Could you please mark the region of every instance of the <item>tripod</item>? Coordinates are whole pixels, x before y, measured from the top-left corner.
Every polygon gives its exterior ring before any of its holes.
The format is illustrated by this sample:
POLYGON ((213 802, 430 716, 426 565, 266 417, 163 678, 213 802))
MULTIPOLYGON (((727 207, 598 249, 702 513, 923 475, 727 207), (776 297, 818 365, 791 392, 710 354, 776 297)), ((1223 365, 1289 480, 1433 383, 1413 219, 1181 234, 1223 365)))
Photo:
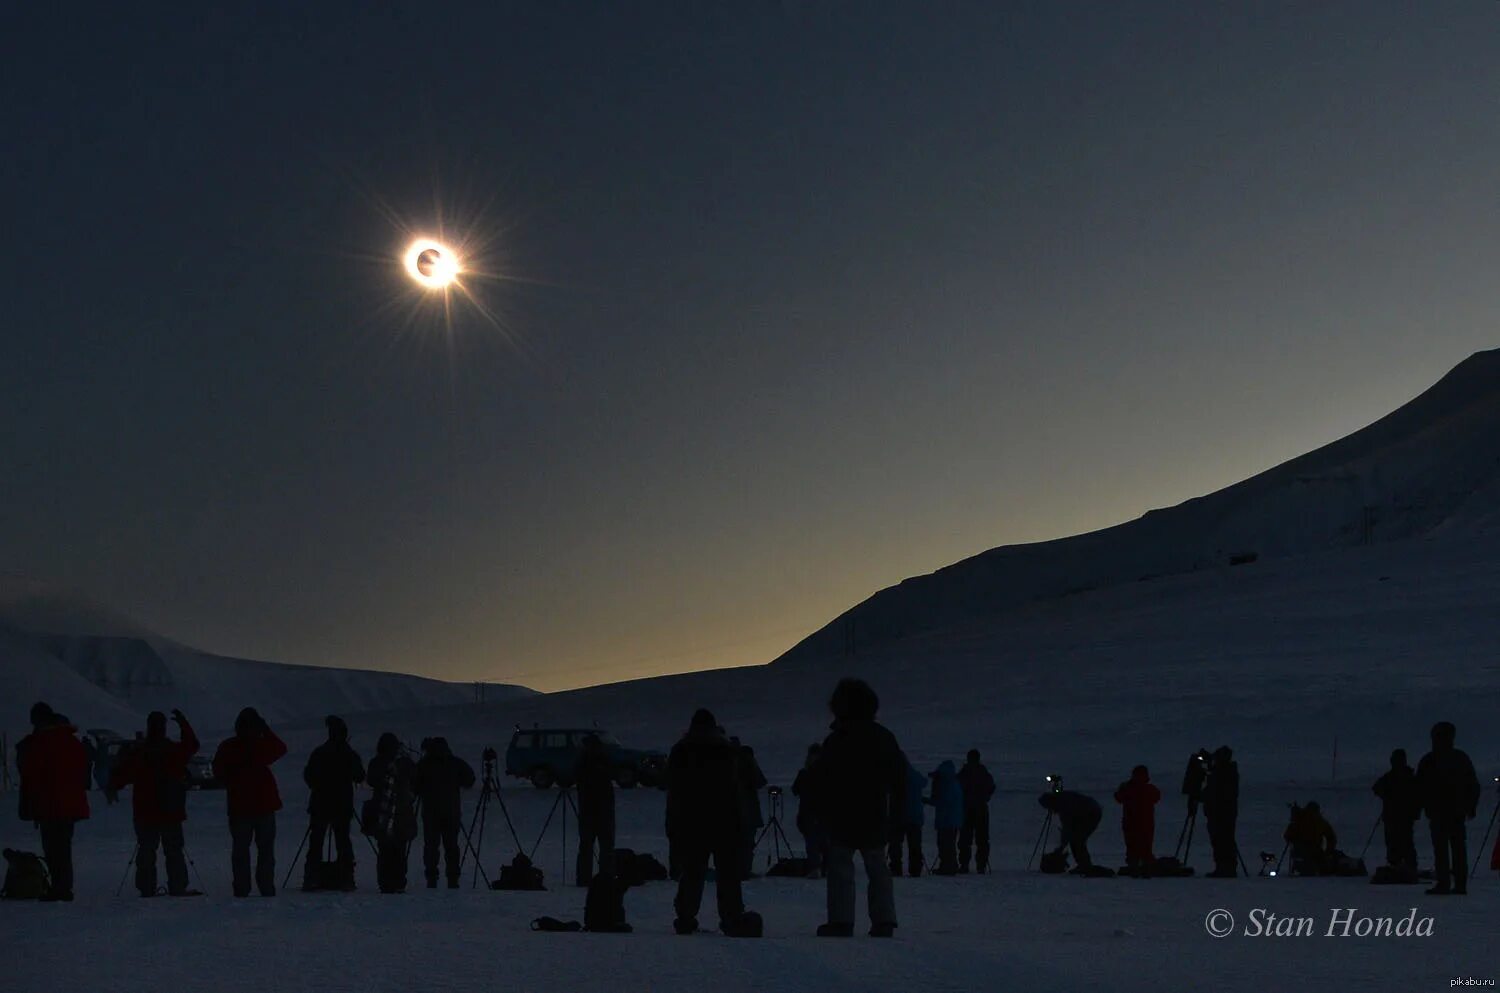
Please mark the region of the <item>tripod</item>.
POLYGON ((571 785, 559 785, 557 796, 531 849, 527 856, 534 865, 536 852, 545 838, 554 817, 561 809, 562 813, 561 820, 562 863, 561 878, 565 880, 567 876, 567 812, 570 807, 576 820, 579 816, 571 785))
POLYGON ((474 860, 474 871, 471 877, 471 888, 475 888, 481 875, 489 888, 490 882, 482 867, 481 853, 487 819, 487 808, 491 797, 497 802, 513 840, 518 850, 523 848, 501 793, 495 775, 496 751, 492 748, 486 748, 483 754, 483 781, 480 795, 469 825, 464 834, 466 850, 460 861, 460 874, 463 858, 472 855, 474 860))
POLYGON ((1360 859, 1362 862, 1372 843, 1376 832, 1383 821, 1383 812, 1377 819, 1372 828, 1365 845, 1360 854, 1360 859))
POLYGON ((768 868, 773 865, 772 856, 779 862, 783 857, 783 845, 788 856, 792 855, 793 849, 784 831, 781 818, 784 809, 782 791, 774 786, 769 792, 771 803, 771 815, 757 837, 752 847, 752 856, 769 832, 772 843, 772 852, 767 855, 768 868))
POLYGON ((1500 818, 1500 798, 1497 798, 1496 806, 1477 851, 1474 862, 1469 874, 1470 880, 1474 877, 1484 850, 1487 846, 1497 823, 1497 818, 1500 818))
MULTIPOLYGON (((116 890, 116 897, 121 895, 126 881, 129 877, 132 868, 139 858, 141 846, 137 843, 131 854, 116 890)), ((206 888, 195 862, 184 844, 183 849, 183 855, 193 874, 198 879, 199 893, 206 893, 206 888)))
POLYGON ((1199 797, 1189 795, 1188 808, 1174 853, 1174 857, 1178 858, 1180 864, 1185 864, 1190 852, 1196 825, 1199 802, 1199 797))
POLYGON ((1054 812, 1049 809, 1046 812, 1042 827, 1033 850, 1027 864, 1027 871, 1031 870, 1034 861, 1050 831, 1054 818, 1054 812))
MULTIPOLYGON (((313 822, 311 817, 285 875, 281 888, 286 889, 310 838, 313 822)), ((325 835, 325 850, 323 859, 324 863, 334 861, 334 833, 331 829, 331 821, 325 835)), ((378 863, 379 854, 374 839, 361 831, 378 863)), ((351 814, 351 825, 353 819, 351 814)))

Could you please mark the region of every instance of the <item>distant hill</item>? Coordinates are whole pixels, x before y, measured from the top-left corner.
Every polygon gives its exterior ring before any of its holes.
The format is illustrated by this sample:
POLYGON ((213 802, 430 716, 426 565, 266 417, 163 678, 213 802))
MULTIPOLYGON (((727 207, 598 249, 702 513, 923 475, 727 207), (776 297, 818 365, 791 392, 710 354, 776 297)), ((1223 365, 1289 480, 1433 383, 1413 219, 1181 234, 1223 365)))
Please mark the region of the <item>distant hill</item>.
POLYGON ((1358 432, 1219 491, 1108 529, 1042 543, 999 547, 878 592, 794 646, 778 662, 792 663, 848 656, 917 635, 957 628, 1020 605, 1150 578, 1289 556, 1414 538, 1500 530, 1500 349, 1475 353, 1414 400, 1358 432))
MULTIPOLYGON (((82 727, 109 727, 125 733, 142 726, 146 712, 181 707, 200 728, 211 731, 227 729, 242 706, 255 706, 272 722, 307 722, 325 715, 448 705, 471 701, 473 687, 396 673, 282 664, 218 656, 184 646, 85 599, 24 580, 0 578, 0 696, 10 703, 0 715, 0 727, 14 735, 25 730, 29 705, 43 699, 82 727)), ((519 686, 488 686, 485 698, 497 701, 533 693, 519 686)))

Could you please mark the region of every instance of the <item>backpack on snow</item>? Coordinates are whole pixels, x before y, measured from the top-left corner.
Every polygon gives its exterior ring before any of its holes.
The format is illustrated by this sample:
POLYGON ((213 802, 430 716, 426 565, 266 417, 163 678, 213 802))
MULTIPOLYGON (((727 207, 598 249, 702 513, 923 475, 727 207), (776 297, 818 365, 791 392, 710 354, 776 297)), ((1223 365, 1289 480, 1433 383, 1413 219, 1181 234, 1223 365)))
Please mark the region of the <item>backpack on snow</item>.
POLYGON ((808 859, 801 857, 782 857, 765 873, 769 877, 788 877, 803 878, 807 877, 809 865, 808 859))
POLYGON ((637 853, 636 858, 637 872, 643 881, 666 881, 669 875, 668 868, 652 855, 648 853, 637 853))
POLYGON ((1068 854, 1064 851, 1056 851, 1054 852, 1047 852, 1042 855, 1040 860, 1039 869, 1043 874, 1061 874, 1068 871, 1068 854))
POLYGON ((501 866, 500 877, 491 884, 494 890, 519 890, 534 891, 545 890, 543 872, 534 865, 526 855, 518 853, 510 863, 501 866))
POLYGON ((612 854, 614 875, 624 888, 641 885, 645 882, 641 869, 640 857, 634 850, 626 848, 615 848, 612 854))
POLYGON ((625 919, 624 894, 627 887, 621 880, 609 873, 598 873, 589 885, 586 895, 583 926, 585 930, 593 932, 629 933, 632 929, 625 919))
POLYGON ((3 886, 0 890, 0 898, 19 900, 38 900, 51 889, 50 876, 44 859, 34 853, 5 849, 2 854, 7 863, 3 886))

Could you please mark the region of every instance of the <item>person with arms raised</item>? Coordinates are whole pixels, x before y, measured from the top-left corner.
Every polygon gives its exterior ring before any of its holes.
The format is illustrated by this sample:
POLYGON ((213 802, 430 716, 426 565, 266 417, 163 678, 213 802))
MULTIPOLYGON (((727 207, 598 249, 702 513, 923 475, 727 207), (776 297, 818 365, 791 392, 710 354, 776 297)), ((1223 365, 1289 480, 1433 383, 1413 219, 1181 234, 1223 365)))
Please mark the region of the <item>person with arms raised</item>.
POLYGON ((233 892, 236 897, 248 897, 251 891, 251 846, 255 847, 254 882, 261 896, 270 897, 276 894, 275 863, 276 813, 283 807, 272 765, 286 754, 287 747, 252 706, 240 711, 234 725, 235 735, 220 744, 213 761, 214 775, 225 788, 231 836, 233 892))

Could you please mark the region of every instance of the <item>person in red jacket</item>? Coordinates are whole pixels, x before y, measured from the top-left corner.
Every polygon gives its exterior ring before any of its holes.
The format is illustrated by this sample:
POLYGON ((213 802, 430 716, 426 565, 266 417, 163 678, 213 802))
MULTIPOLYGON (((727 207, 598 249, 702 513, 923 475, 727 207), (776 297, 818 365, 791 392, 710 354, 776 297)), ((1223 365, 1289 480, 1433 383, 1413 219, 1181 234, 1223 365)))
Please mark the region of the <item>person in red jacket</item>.
POLYGON ((1153 848, 1155 824, 1154 811, 1161 798, 1160 790, 1150 782, 1147 766, 1139 765, 1133 769, 1130 780, 1122 784, 1115 793, 1115 800, 1122 805, 1122 826, 1127 855, 1127 867, 1139 874, 1147 874, 1154 861, 1153 848))
POLYGON ((111 774, 110 787, 115 791, 131 785, 134 826, 137 839, 135 883, 142 897, 154 897, 157 892, 156 853, 158 845, 162 848, 166 869, 168 894, 174 896, 192 895, 185 858, 183 825, 186 819, 187 763, 199 750, 200 742, 181 710, 173 710, 172 717, 180 728, 180 740, 172 741, 167 736, 167 717, 158 710, 148 714, 146 738, 125 752, 111 774))
POLYGON ((77 736, 77 729, 63 716, 55 713, 46 703, 38 702, 31 708, 30 717, 34 730, 17 744, 17 763, 21 781, 21 817, 35 821, 41 834, 41 842, 51 881, 51 888, 41 899, 49 901, 72 901, 74 882, 72 844, 76 822, 88 818, 90 813, 84 781, 88 762, 86 751, 77 736))
POLYGON ((213 761, 214 775, 225 787, 232 842, 233 891, 236 897, 248 896, 251 889, 251 843, 256 847, 254 883, 262 896, 275 896, 275 853, 276 812, 282 805, 275 777, 269 767, 287 753, 287 747, 272 731, 254 708, 244 708, 236 718, 234 736, 220 744, 213 761))

